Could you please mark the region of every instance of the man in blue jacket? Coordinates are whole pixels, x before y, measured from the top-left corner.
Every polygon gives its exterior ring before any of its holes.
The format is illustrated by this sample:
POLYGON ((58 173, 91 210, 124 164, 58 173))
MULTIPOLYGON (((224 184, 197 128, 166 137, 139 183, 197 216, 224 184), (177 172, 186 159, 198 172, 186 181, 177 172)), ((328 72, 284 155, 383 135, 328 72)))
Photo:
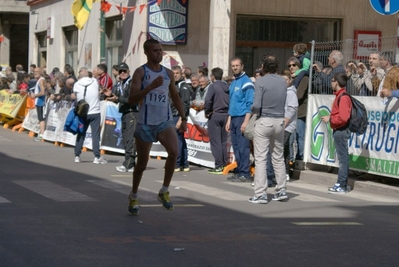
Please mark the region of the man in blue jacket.
POLYGON ((251 115, 251 108, 254 98, 254 86, 251 80, 244 72, 244 65, 242 59, 238 57, 233 57, 230 62, 232 70, 234 75, 234 79, 230 85, 229 90, 230 102, 228 114, 229 114, 226 126, 226 131, 231 133, 231 140, 234 152, 235 159, 237 166, 234 176, 227 178, 233 182, 251 182, 250 171, 249 173, 250 161, 250 141, 243 134, 250 119, 251 115))

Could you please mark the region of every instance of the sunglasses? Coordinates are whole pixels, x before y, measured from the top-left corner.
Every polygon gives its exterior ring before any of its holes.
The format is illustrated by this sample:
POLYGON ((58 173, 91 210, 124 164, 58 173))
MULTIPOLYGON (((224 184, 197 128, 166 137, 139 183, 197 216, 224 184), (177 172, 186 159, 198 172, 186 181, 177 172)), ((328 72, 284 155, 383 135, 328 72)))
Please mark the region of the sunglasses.
POLYGON ((127 73, 127 70, 119 70, 118 72, 119 74, 123 73, 127 73))
POLYGON ((290 64, 289 63, 288 68, 292 67, 296 67, 298 65, 294 64, 290 64))

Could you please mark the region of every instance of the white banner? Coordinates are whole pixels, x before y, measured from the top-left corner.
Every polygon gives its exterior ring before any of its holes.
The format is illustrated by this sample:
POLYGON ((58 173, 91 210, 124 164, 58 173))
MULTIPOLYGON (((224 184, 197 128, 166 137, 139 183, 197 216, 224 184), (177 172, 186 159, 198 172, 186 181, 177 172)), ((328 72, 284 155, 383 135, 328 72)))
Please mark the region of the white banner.
MULTIPOLYGON (((349 150, 350 168, 360 171, 395 178, 399 178, 399 159, 398 155, 399 131, 399 101, 395 98, 390 98, 387 105, 382 104, 381 97, 366 97, 356 96, 365 106, 367 110, 369 123, 367 131, 362 135, 352 133, 348 142, 349 146, 349 150)), ((306 135, 304 157, 304 161, 314 163, 339 167, 332 135, 332 130, 329 125, 321 121, 321 117, 330 114, 332 103, 335 97, 332 95, 309 95, 306 128, 306 135)))
POLYGON ((40 131, 39 122, 38 120, 36 108, 32 108, 34 109, 28 109, 28 113, 26 115, 22 124, 22 127, 27 130, 30 131, 37 133, 40 131))

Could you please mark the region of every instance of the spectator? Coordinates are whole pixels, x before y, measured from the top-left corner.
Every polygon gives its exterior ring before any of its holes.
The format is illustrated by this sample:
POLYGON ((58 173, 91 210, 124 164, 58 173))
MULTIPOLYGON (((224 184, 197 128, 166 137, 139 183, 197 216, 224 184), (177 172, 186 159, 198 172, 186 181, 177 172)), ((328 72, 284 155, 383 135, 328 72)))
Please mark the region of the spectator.
POLYGON ((116 170, 119 172, 133 172, 135 166, 136 150, 134 137, 134 133, 136 126, 138 115, 138 111, 139 107, 136 103, 132 105, 129 104, 129 95, 130 91, 131 79, 129 67, 126 63, 120 63, 117 67, 119 80, 113 89, 111 97, 107 98, 107 101, 113 101, 119 104, 119 111, 122 115, 122 130, 122 138, 125 151, 125 158, 121 166, 116 166, 116 170))
POLYGON ((293 54, 298 60, 300 64, 300 69, 295 72, 293 78, 297 77, 298 79, 293 80, 293 84, 295 88, 299 87, 299 83, 302 79, 305 76, 309 76, 310 63, 311 63, 310 59, 310 55, 307 51, 307 45, 303 43, 299 43, 294 45, 293 50, 293 54))
POLYGON ((98 79, 100 89, 103 89, 112 90, 113 85, 112 78, 108 75, 107 70, 107 66, 104 64, 98 64, 97 67, 97 72, 99 76, 98 79))
POLYGON ((385 75, 385 71, 381 68, 380 67, 380 54, 377 52, 372 52, 369 56, 369 71, 367 68, 364 63, 359 62, 358 66, 362 69, 364 74, 364 78, 365 88, 363 88, 361 95, 375 96, 376 95, 381 81, 385 75), (368 92, 364 92, 367 88, 368 92))
POLYGON ((70 78, 74 79, 75 83, 77 80, 77 79, 75 75, 75 73, 72 67, 68 64, 66 64, 64 68, 64 75, 67 79, 70 78))
MULTIPOLYGON (((175 106, 173 101, 171 104, 171 109, 173 117, 173 122, 175 126, 177 132, 178 146, 178 155, 175 168, 175 172, 181 172, 179 171, 189 172, 190 170, 188 160, 188 156, 187 145, 186 141, 184 137, 184 132, 179 131, 182 121, 181 117, 178 115, 180 114, 178 110, 175 106)), ((190 104, 190 87, 185 81, 182 74, 182 70, 180 66, 173 66, 172 69, 174 75, 175 85, 179 95, 184 108, 184 115, 186 118, 189 114, 190 104)))
MULTIPOLYGON (((306 127, 307 105, 308 99, 308 89, 309 77, 305 76, 301 77, 296 77, 295 80, 302 78, 298 83, 299 85, 297 89, 297 93, 298 103, 299 104, 298 109, 296 129, 296 136, 298 151, 297 149, 296 160, 303 160, 304 150, 305 137, 306 127)), ((291 57, 288 61, 288 67, 292 75, 300 68, 300 64, 297 58, 291 57)))
MULTIPOLYGON (((25 71, 23 70, 23 66, 20 64, 18 64, 16 65, 17 79, 16 78, 17 88, 19 85, 23 80, 23 76, 22 76, 25 71)), ((42 71, 41 72, 42 74, 42 71)))
MULTIPOLYGON (((117 84, 119 81, 119 65, 113 65, 112 70, 112 74, 114 79, 113 84, 117 84)), ((130 75, 129 76, 130 78, 130 75)))
POLYGON ((315 67, 315 72, 319 72, 320 76, 323 86, 323 93, 331 94, 332 93, 331 84, 331 80, 335 73, 341 73, 346 74, 345 68, 343 66, 343 55, 340 51, 334 50, 329 54, 328 61, 328 65, 332 67, 332 71, 327 73, 328 72, 322 72, 318 65, 314 64, 313 63, 313 67, 315 67))
MULTIPOLYGON (((6 76, 7 80, 8 86, 11 92, 13 92, 17 91, 17 87, 16 82, 14 76, 15 75, 9 74, 6 76)), ((23 80, 22 81, 23 83, 23 80)))
MULTIPOLYGON (((33 74, 34 74, 34 71, 36 68, 37 67, 36 64, 31 64, 30 67, 30 72, 28 73, 33 74)), ((42 70, 43 72, 43 69, 42 70)))
POLYGON ((84 128, 83 133, 78 132, 77 134, 75 148, 74 147, 75 159, 75 163, 80 163, 81 161, 80 155, 86 135, 87 130, 90 125, 91 130, 93 153, 95 157, 93 161, 94 164, 106 164, 107 162, 100 154, 100 129, 101 117, 100 113, 99 86, 95 78, 88 78, 88 71, 85 69, 81 69, 79 73, 79 80, 74 84, 73 89, 73 93, 72 98, 77 100, 77 102, 83 99, 89 104, 89 110, 87 116, 83 117, 84 123, 84 128))
POLYGON ((298 108, 298 104, 297 91, 295 87, 292 83, 292 79, 290 71, 287 70, 283 72, 282 77, 285 78, 287 86, 287 94, 285 104, 285 115, 284 128, 285 126, 284 135, 284 155, 286 171, 286 177, 287 181, 290 180, 290 162, 291 152, 293 149, 293 141, 291 138, 292 135, 295 135, 297 119, 298 108))
POLYGON ((208 76, 208 72, 209 72, 208 68, 204 66, 199 66, 197 70, 197 74, 205 76, 208 76))
POLYGON ((0 67, 0 78, 5 77, 7 76, 2 72, 3 69, 1 65, 0 67))
POLYGON ((190 76, 191 84, 191 93, 190 100, 193 101, 195 99, 196 93, 199 88, 199 75, 195 73, 190 76))
POLYGON ((228 134, 225 128, 227 122, 229 105, 230 100, 229 95, 229 87, 226 82, 221 81, 223 76, 223 70, 220 68, 213 68, 211 71, 212 84, 210 84, 205 100, 205 115, 209 118, 208 123, 208 130, 210 141, 211 151, 215 161, 215 167, 209 170, 208 173, 213 174, 222 174, 224 169, 228 162, 227 147, 227 142, 228 134))
POLYGON ((358 89, 357 91, 354 82, 355 81, 357 81, 359 77, 359 75, 357 71, 357 64, 355 61, 351 60, 350 59, 345 65, 346 74, 348 78, 347 84, 346 87, 346 91, 351 95, 357 95, 358 89))
POLYGON ((203 75, 199 77, 199 87, 196 91, 195 97, 193 101, 192 100, 192 104, 196 110, 203 110, 204 108, 204 104, 206 96, 210 83, 208 76, 205 76, 203 75))
POLYGON ((45 128, 44 108, 46 95, 46 90, 45 79, 43 76, 41 67, 37 67, 34 72, 35 78, 37 82, 36 83, 35 87, 34 92, 30 94, 31 98, 35 98, 35 103, 40 129, 39 134, 34 139, 34 141, 42 141, 42 136, 44 132, 45 128))
POLYGON ((252 108, 252 113, 260 117, 256 122, 256 126, 254 132, 254 147, 255 163, 256 167, 255 172, 254 187, 255 195, 249 199, 249 202, 259 204, 266 204, 268 201, 266 192, 268 187, 267 178, 267 155, 270 149, 273 168, 274 169, 277 182, 275 189, 275 195, 271 200, 280 201, 288 198, 286 191, 286 175, 284 165, 284 125, 288 120, 285 119, 285 104, 287 96, 287 87, 285 79, 276 74, 278 67, 278 61, 274 54, 268 54, 264 56, 263 65, 264 76, 256 81, 254 101, 252 108))
POLYGON ((251 116, 251 109, 254 99, 254 85, 244 71, 244 65, 242 59, 237 57, 233 57, 230 62, 233 73, 235 78, 230 85, 229 90, 230 103, 229 106, 229 116, 226 125, 226 131, 231 133, 231 139, 237 166, 234 175, 227 178, 233 182, 251 182, 251 179, 249 171, 250 163, 250 146, 249 141, 243 134, 251 116))
POLYGON ((349 167, 348 142, 350 135, 350 131, 347 126, 350 116, 352 105, 350 97, 346 93, 345 87, 348 79, 347 74, 337 73, 333 75, 331 88, 334 90, 335 97, 330 116, 325 116, 321 117, 322 121, 326 123, 330 122, 330 126, 333 130, 333 137, 338 159, 339 163, 338 178, 336 184, 328 189, 328 192, 334 194, 342 194, 347 193, 347 186, 349 167))
MULTIPOLYGON (((381 81, 378 90, 377 96, 380 97, 382 89, 387 89, 394 90, 398 88, 399 88, 399 69, 397 65, 395 64, 394 59, 394 52, 390 52, 386 51, 388 52, 382 52, 379 57, 380 61, 380 67, 385 71, 385 75, 381 81)), ((384 100, 383 103, 386 104, 386 100, 384 100)))

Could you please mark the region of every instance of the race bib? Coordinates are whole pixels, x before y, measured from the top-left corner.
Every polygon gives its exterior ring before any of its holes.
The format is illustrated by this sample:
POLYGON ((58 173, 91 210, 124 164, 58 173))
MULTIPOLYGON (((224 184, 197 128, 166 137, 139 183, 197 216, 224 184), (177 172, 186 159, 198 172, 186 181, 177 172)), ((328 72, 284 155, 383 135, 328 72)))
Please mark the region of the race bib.
POLYGON ((146 95, 146 104, 152 106, 167 106, 168 104, 168 97, 165 91, 161 90, 154 90, 152 91, 146 95))

